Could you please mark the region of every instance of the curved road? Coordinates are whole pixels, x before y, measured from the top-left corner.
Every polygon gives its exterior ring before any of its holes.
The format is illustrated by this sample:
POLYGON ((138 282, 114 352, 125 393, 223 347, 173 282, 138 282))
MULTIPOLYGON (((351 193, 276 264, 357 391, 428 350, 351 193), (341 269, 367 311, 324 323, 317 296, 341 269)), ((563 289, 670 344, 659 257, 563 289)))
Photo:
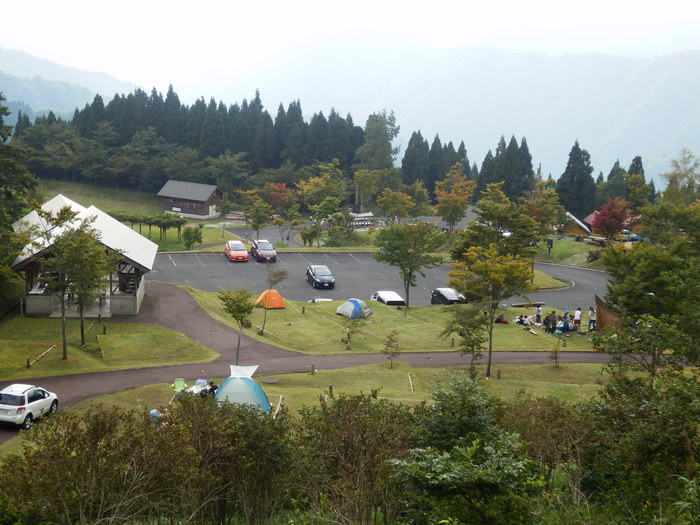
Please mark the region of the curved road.
MULTIPOLYGON (((238 332, 210 317, 189 294, 174 284, 147 281, 146 294, 139 316, 115 316, 109 322, 133 322, 159 324, 180 332, 221 354, 212 362, 49 377, 21 380, 30 384, 38 384, 59 394, 61 407, 65 408, 87 399, 119 390, 157 383, 171 383, 175 377, 183 377, 190 381, 200 377, 225 377, 229 375, 229 365, 236 361, 233 341, 237 340, 238 332)), ((312 365, 319 369, 335 369, 387 361, 383 354, 357 354, 314 356, 286 350, 255 340, 243 335, 239 363, 243 365, 259 365, 258 374, 263 375, 309 371, 312 365)), ((457 352, 402 353, 401 360, 413 366, 428 367, 464 365, 466 359, 457 352)), ((549 362, 549 354, 544 352, 518 352, 500 351, 493 354, 492 364, 540 364, 549 362)), ((560 360, 564 363, 600 363, 609 361, 608 355, 592 352, 562 352, 560 360)), ((3 425, 0 429, 0 444, 16 435, 16 430, 3 425)))

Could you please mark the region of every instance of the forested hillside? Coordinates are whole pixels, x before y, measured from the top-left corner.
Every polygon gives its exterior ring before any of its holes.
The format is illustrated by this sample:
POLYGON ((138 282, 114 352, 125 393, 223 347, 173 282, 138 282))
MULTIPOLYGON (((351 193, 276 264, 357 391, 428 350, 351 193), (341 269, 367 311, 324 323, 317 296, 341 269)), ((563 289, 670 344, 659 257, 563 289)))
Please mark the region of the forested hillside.
POLYGON ((506 195, 515 200, 532 188, 536 175, 526 139, 500 139, 493 153, 489 152, 480 167, 468 159, 465 144, 442 143, 437 135, 430 144, 418 131, 414 131, 401 161, 401 168, 396 168, 398 149, 392 144, 400 129, 394 115, 383 111, 370 115, 363 128, 356 124, 351 115, 341 116, 331 108, 327 117, 323 112, 315 113, 307 123, 304 119, 300 101, 293 101, 285 108, 281 103, 273 117, 264 105, 258 92, 252 100, 228 106, 212 98, 207 104, 202 97, 191 106, 183 105, 171 86, 165 97, 153 90, 150 94, 137 90, 127 95, 115 95, 107 104, 99 94, 68 122, 49 114, 32 122, 26 114, 20 114, 14 132, 15 143, 27 149, 29 169, 40 177, 92 183, 151 192, 157 192, 168 179, 216 184, 235 199, 237 190, 249 190, 269 184, 283 184, 290 188, 321 174, 328 164, 336 170, 341 191, 336 195, 341 203, 355 204, 361 200, 364 207, 372 209, 381 193, 387 189, 408 195, 414 203, 410 215, 430 213, 426 206, 433 202, 435 185, 456 165, 477 184, 477 196, 492 182, 503 181, 506 195), (352 200, 349 189, 355 189, 362 195, 352 200))

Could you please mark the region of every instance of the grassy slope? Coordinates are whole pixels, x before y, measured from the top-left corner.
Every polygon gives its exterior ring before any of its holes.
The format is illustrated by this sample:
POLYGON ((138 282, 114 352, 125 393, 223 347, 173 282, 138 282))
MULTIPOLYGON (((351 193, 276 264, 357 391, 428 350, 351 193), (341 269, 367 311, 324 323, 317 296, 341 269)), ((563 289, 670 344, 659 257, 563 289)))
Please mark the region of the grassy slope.
POLYGON ((85 348, 80 348, 79 320, 68 320, 68 359, 62 359, 61 324, 59 319, 26 318, 16 317, 0 323, 1 343, 3 360, 0 369, 0 380, 15 381, 28 377, 46 376, 154 366, 165 363, 174 364, 209 361, 217 357, 217 353, 178 332, 156 325, 109 323, 101 325, 88 320, 86 324, 87 331, 85 348), (26 368, 27 359, 34 360, 52 345, 56 346, 30 368, 26 368), (108 334, 102 333, 105 326, 108 334))
MULTIPOLYGON (((256 327, 262 326, 264 312, 263 308, 256 308, 251 317, 252 327, 243 331, 250 336, 292 350, 313 354, 336 354, 345 352, 345 344, 340 341, 343 336, 343 317, 335 313, 341 301, 328 301, 310 304, 286 300, 287 309, 268 310, 264 337, 258 335, 256 327)), ((438 305, 427 307, 411 307, 406 316, 402 310, 374 302, 369 302, 373 313, 365 320, 351 344, 351 353, 381 352, 387 334, 393 330, 397 330, 401 349, 405 352, 436 351, 455 351, 450 338, 441 338, 440 334, 449 318, 449 307, 438 305)), ((507 325, 496 325, 494 333, 494 350, 517 350, 552 351, 558 341, 553 336, 545 335, 541 329, 537 329, 538 335, 525 331, 522 326, 511 323, 507 325)), ((200 305, 218 320, 237 330, 235 323, 225 312, 216 294, 186 288, 200 305)), ((566 339, 567 346, 564 350, 590 350, 587 336, 573 335, 566 339)), ((518 309, 504 311, 511 320, 522 314, 534 314, 534 309, 518 309)))

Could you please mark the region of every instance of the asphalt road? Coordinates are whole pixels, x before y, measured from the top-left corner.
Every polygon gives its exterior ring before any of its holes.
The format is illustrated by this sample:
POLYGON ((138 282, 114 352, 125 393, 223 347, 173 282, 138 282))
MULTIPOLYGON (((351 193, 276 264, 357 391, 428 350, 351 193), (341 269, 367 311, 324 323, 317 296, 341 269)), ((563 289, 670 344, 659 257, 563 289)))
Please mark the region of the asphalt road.
MULTIPOLYGON (((376 262, 369 253, 332 252, 328 253, 290 252, 279 253, 277 263, 259 263, 252 260, 246 263, 228 261, 222 252, 157 254, 153 271, 147 274, 147 280, 190 286, 203 291, 214 292, 218 289, 244 286, 254 293, 259 293, 267 288, 268 269, 286 270, 289 276, 275 287, 286 298, 297 301, 306 301, 316 298, 328 298, 334 300, 343 300, 353 297, 367 300, 376 290, 395 290, 403 296, 403 284, 395 267, 376 262), (311 264, 322 264, 328 266, 336 278, 336 287, 332 289, 315 289, 306 281, 305 274, 306 267, 311 264)), ((546 307, 575 309, 580 306, 584 311, 594 304, 594 294, 605 295, 607 276, 604 272, 588 269, 543 263, 536 263, 535 268, 568 283, 566 288, 555 290, 545 290, 533 293, 529 297, 533 301, 546 303, 546 307)), ((426 276, 417 278, 417 286, 410 289, 410 305, 429 306, 432 289, 446 285, 452 265, 444 264, 426 271, 426 276)), ((523 298, 515 297, 505 304, 521 302, 523 298)))
MULTIPOLYGON (((123 316, 110 321, 157 323, 180 331, 220 353, 221 357, 212 362, 177 366, 170 366, 22 380, 27 383, 40 385, 59 394, 61 408, 66 408, 86 399, 118 390, 162 382, 169 383, 176 377, 224 377, 228 375, 228 365, 232 362, 230 341, 234 338, 232 329, 213 320, 182 290, 164 283, 188 285, 206 292, 238 285, 245 286, 255 292, 265 290, 268 267, 287 270, 290 276, 276 287, 287 298, 300 301, 321 297, 341 300, 350 297, 368 298, 372 292, 382 289, 403 290, 396 268, 375 262, 369 254, 284 252, 274 265, 259 263, 230 263, 222 253, 158 254, 153 271, 148 276, 145 300, 139 317, 123 316), (305 268, 310 264, 327 264, 338 279, 335 290, 314 290, 305 279, 305 268)), ((246 360, 241 364, 260 364, 259 373, 264 375, 308 371, 313 363, 318 369, 341 368, 386 361, 383 355, 310 356, 287 351, 246 338, 242 350, 246 360)), ((548 307, 573 309, 580 306, 584 309, 593 304, 593 294, 605 294, 606 276, 604 272, 564 266, 538 263, 537 268, 568 283, 568 288, 531 293, 531 301, 544 301, 548 307)), ((428 271, 411 292, 411 305, 429 305, 431 290, 446 283, 451 265, 446 264, 428 271)), ((403 353, 400 359, 414 366, 447 366, 464 364, 464 357, 455 352, 427 353, 403 353)), ((493 364, 531 364, 548 362, 548 354, 541 352, 516 352, 500 351, 493 354, 493 364)), ((595 363, 607 361, 607 356, 593 352, 565 352, 560 356, 563 363, 595 363)), ((0 424, 0 444, 17 434, 13 427, 0 424)))

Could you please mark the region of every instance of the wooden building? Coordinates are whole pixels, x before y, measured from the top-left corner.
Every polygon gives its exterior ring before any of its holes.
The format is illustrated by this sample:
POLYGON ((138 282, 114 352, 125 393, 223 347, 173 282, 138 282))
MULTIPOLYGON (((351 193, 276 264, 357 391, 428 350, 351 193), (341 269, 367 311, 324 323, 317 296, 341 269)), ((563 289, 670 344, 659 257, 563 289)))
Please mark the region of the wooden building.
MULTIPOLYGON (((153 267, 157 250, 157 245, 112 217, 93 206, 86 208, 60 194, 42 205, 43 210, 55 214, 66 206, 77 213, 74 221, 92 220, 91 227, 100 234, 100 241, 107 251, 120 251, 122 257, 111 274, 106 278, 98 299, 85 313, 86 317, 108 317, 112 314, 137 315, 145 293, 145 276, 153 267)), ((36 211, 32 211, 13 225, 15 231, 36 232, 33 239, 13 261, 11 268, 24 278, 26 293, 22 310, 28 315, 56 316, 61 300, 48 284, 53 276, 46 274, 42 259, 51 253, 52 243, 37 232, 46 231, 48 227, 36 211)), ((68 299, 70 317, 77 312, 75 303, 68 299)), ((55 239, 61 236, 60 227, 55 227, 50 238, 55 239)))
POLYGON ((224 194, 217 186, 211 185, 173 180, 169 180, 157 194, 163 199, 164 212, 177 214, 183 217, 203 219, 217 217, 220 213, 220 204, 224 194))

